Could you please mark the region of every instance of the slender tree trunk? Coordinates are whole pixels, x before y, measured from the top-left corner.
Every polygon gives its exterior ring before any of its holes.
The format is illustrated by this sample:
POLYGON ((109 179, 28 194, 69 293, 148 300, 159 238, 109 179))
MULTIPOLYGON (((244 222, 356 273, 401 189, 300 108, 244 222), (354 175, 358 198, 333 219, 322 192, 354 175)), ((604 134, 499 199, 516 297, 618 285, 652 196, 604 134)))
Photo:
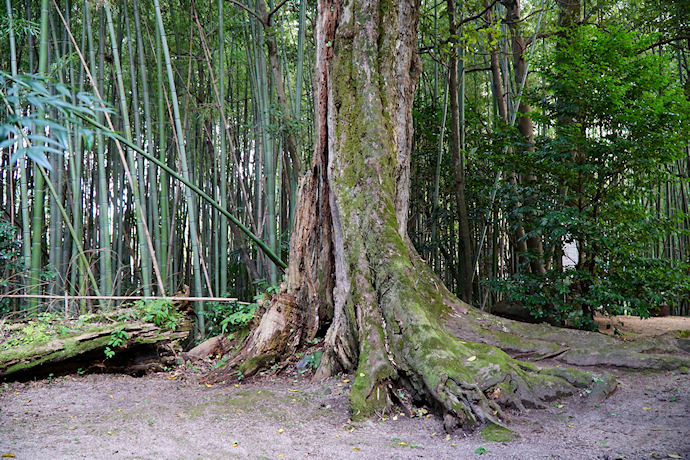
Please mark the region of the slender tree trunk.
POLYGON ((473 275, 473 267, 472 244, 467 206, 465 197, 466 177, 465 164, 463 156, 464 142, 464 127, 460 120, 464 118, 464 109, 461 113, 460 104, 465 93, 459 89, 465 85, 459 79, 464 80, 464 72, 458 72, 458 57, 459 47, 465 45, 458 40, 460 30, 455 10, 455 0, 448 0, 447 4, 449 19, 449 27, 451 50, 449 61, 449 92, 451 123, 450 136, 454 165, 454 184, 460 233, 459 246, 459 255, 461 298, 467 303, 471 304, 473 287, 472 283, 473 275))
MULTIPOLYGON (((520 5, 518 0, 502 1, 506 8, 506 21, 511 33, 511 45, 513 56, 513 65, 515 76, 515 87, 519 90, 527 87, 526 62, 526 42, 518 27, 521 21, 520 5)), ((540 235, 530 236, 525 239, 525 229, 529 230, 531 226, 529 220, 525 220, 518 228, 515 233, 516 240, 519 252, 530 251, 529 266, 533 274, 545 274, 545 269, 543 263, 543 243, 540 235)), ((517 127, 527 143, 526 151, 534 153, 534 131, 531 116, 531 107, 524 102, 524 98, 520 97, 518 109, 517 127)), ((522 179, 527 184, 536 182, 536 175, 529 173, 522 179)), ((511 173, 510 179, 511 183, 519 182, 519 178, 511 173)))

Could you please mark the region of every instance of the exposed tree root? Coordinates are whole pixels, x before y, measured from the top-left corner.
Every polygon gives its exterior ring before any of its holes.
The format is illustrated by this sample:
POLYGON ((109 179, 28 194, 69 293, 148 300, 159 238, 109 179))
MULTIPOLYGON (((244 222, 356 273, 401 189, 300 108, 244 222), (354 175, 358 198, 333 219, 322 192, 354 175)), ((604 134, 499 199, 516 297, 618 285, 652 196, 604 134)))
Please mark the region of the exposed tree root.
MULTIPOLYGON (((547 357, 571 364, 581 364, 580 356, 592 356, 586 364, 602 364, 629 367, 669 368, 688 365, 689 354, 662 340, 653 359, 639 359, 653 343, 623 342, 597 333, 558 329, 550 326, 519 323, 485 314, 456 300, 422 264, 417 264, 423 276, 389 276, 386 282, 376 284, 376 292, 384 292, 370 310, 365 310, 366 302, 356 308, 358 330, 352 331, 359 344, 356 355, 350 355, 347 362, 340 359, 343 349, 335 338, 345 336, 330 334, 316 378, 322 378, 341 371, 356 373, 350 397, 354 419, 364 418, 389 411, 396 405, 406 406, 406 394, 415 404, 426 405, 443 417, 445 428, 449 431, 459 428, 469 430, 488 423, 503 425, 506 419, 505 409, 521 411, 527 408, 542 408, 548 402, 594 389, 590 396, 599 401, 616 389, 615 379, 607 373, 595 374, 567 368, 541 368, 532 363, 515 360, 499 348, 503 343, 510 352, 530 353, 538 359, 547 357), (597 353, 592 353, 592 347, 600 347, 597 353)), ((300 313, 291 302, 283 303, 292 297, 283 294, 275 298, 236 363, 246 377, 288 357, 306 343, 297 339, 300 313)))

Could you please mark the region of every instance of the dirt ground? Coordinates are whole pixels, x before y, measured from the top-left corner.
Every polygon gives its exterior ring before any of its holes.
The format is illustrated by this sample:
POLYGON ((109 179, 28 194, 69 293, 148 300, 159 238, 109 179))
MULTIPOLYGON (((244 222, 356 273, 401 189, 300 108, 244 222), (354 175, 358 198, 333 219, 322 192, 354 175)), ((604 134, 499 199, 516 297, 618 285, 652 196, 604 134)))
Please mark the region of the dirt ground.
MULTIPOLYGON (((75 375, 24 383, 0 384, 0 456, 12 456, 18 459, 305 459, 423 459, 620 459, 675 458, 690 459, 690 375, 679 373, 661 373, 604 369, 618 377, 619 389, 608 399, 597 404, 587 394, 549 403, 546 408, 512 414, 509 426, 518 436, 505 442, 488 441, 482 433, 445 435, 440 418, 423 415, 412 418, 396 413, 359 423, 350 423, 347 398, 351 376, 344 375, 318 384, 294 371, 275 377, 210 385, 199 383, 206 369, 190 364, 183 368, 139 378, 122 375, 75 375)), ((655 318, 638 322, 628 317, 614 327, 622 334, 658 335, 672 329, 690 330, 690 318, 655 318)), ((557 362, 539 362, 545 366, 557 366, 557 362)), ((602 331, 611 332, 603 323, 602 331)))

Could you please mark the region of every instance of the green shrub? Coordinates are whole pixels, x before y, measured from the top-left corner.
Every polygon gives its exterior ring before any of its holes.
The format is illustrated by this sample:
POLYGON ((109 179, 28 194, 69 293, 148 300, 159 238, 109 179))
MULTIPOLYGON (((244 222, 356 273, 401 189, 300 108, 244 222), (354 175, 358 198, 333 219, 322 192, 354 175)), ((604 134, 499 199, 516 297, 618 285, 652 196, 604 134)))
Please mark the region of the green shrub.
POLYGON ((254 317, 255 310, 259 307, 256 303, 246 303, 235 300, 227 302, 212 302, 207 304, 207 309, 204 313, 206 320, 207 334, 212 335, 224 334, 234 332, 242 329, 248 326, 254 317))

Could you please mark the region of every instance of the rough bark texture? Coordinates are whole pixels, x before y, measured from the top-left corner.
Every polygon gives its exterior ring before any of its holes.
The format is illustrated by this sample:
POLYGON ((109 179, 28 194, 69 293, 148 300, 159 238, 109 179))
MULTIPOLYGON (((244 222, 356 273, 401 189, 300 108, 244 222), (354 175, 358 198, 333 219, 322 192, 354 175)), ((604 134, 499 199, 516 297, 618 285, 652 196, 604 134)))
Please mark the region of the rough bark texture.
MULTIPOLYGON (((302 183, 300 200, 292 239, 288 276, 282 292, 273 299, 235 362, 243 361, 244 376, 257 371, 279 356, 291 354, 308 340, 325 333, 324 354, 315 377, 325 377, 341 370, 355 373, 350 399, 355 419, 383 411, 400 402, 402 388, 415 402, 427 404, 443 416, 446 429, 469 429, 486 422, 501 423, 502 407, 540 407, 543 401, 572 394, 593 381, 590 374, 543 369, 515 360, 493 345, 507 346, 513 350, 528 350, 531 341, 509 334, 512 323, 501 322, 458 301, 417 255, 406 233, 410 179, 410 157, 412 138, 412 102, 419 69, 415 38, 420 5, 414 0, 321 0, 316 25, 316 142, 311 171, 302 183)), ((545 334, 534 346, 551 354, 563 354, 562 337, 545 334)), ((611 379, 606 379, 608 392, 616 386, 611 379)))

